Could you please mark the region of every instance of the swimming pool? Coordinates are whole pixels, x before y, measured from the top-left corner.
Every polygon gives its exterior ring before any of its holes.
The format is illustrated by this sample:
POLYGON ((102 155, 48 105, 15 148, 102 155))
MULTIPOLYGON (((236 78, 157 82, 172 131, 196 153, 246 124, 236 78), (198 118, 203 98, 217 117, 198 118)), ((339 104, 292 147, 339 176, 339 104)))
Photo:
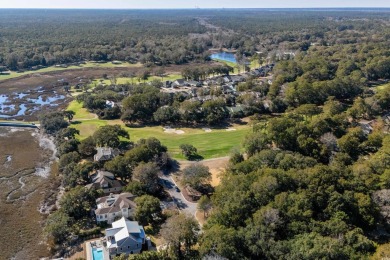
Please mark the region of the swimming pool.
POLYGON ((104 257, 102 248, 92 248, 93 260, 104 260, 104 257))

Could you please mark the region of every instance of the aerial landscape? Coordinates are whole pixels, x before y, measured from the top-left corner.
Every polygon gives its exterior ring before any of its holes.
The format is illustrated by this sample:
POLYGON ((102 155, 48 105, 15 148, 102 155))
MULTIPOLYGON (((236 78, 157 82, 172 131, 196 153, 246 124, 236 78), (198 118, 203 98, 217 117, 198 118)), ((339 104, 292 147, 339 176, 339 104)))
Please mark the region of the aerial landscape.
POLYGON ((106 1, 43 1, 4 0, 0 5, 0 227, 0 259, 145 260, 208 259, 390 259, 390 4, 385 1, 303 1, 293 4, 289 0, 261 5, 251 0, 240 3, 232 1, 166 1, 146 0, 141 3, 120 0, 106 1))

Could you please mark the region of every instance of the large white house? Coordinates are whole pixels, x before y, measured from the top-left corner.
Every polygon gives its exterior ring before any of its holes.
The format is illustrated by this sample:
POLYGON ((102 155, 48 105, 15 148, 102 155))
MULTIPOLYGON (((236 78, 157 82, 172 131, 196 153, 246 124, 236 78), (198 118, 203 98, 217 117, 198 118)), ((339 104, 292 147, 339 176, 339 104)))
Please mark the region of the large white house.
POLYGON ((116 219, 123 217, 128 218, 134 216, 136 207, 134 200, 136 196, 130 193, 122 193, 120 194, 111 194, 108 196, 100 198, 96 200, 97 208, 95 211, 96 219, 97 223, 105 221, 110 224, 116 219))
POLYGON ((122 217, 122 218, 112 223, 112 228, 106 229, 106 247, 109 253, 110 258, 117 255, 124 254, 137 254, 141 252, 142 246, 145 242, 145 233, 143 227, 139 225, 137 221, 130 221, 122 217))

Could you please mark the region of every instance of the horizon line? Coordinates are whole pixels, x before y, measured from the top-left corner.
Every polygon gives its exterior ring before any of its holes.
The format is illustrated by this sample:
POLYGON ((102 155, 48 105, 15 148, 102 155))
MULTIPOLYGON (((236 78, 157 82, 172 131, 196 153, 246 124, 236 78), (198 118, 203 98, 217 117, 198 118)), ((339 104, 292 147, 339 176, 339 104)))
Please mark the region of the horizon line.
POLYGON ((27 7, 0 7, 0 10, 20 9, 29 10, 33 9, 34 10, 45 10, 49 9, 56 10, 217 10, 226 9, 230 10, 235 9, 256 9, 260 10, 279 9, 390 9, 390 6, 386 7, 367 7, 369 6, 351 7, 346 6, 344 7, 211 7, 203 8, 199 7, 167 8, 98 8, 100 7, 95 8, 91 7, 92 8, 88 8, 74 7, 76 8, 68 7, 27 7))

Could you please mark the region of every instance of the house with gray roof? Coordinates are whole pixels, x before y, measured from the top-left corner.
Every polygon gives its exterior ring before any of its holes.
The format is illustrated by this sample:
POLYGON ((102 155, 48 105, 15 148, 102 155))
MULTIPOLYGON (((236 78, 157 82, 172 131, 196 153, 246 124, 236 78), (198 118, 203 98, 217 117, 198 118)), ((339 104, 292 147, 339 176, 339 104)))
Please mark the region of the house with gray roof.
POLYGON ((105 235, 106 243, 106 247, 109 253, 110 257, 114 257, 117 255, 123 254, 127 255, 132 254, 138 254, 141 252, 142 246, 145 242, 145 232, 142 226, 141 226, 135 221, 130 221, 122 217, 122 218, 112 223, 112 228, 106 229, 106 237, 105 235))
POLYGON ((98 162, 103 161, 107 161, 112 159, 118 155, 119 155, 119 150, 111 148, 112 147, 98 147, 96 148, 97 152, 94 156, 94 161, 98 162))
POLYGON ((119 194, 111 194, 107 196, 96 199, 97 209, 95 210, 96 220, 98 222, 106 222, 109 224, 115 221, 115 219, 123 217, 128 218, 134 216, 135 212, 137 206, 134 200, 136 196, 130 193, 123 193, 119 194))
POLYGON ((121 182, 115 178, 114 174, 110 172, 98 170, 95 174, 91 175, 90 180, 91 178, 91 183, 85 186, 88 188, 98 189, 102 189, 105 194, 116 193, 121 191, 123 186, 121 182))

